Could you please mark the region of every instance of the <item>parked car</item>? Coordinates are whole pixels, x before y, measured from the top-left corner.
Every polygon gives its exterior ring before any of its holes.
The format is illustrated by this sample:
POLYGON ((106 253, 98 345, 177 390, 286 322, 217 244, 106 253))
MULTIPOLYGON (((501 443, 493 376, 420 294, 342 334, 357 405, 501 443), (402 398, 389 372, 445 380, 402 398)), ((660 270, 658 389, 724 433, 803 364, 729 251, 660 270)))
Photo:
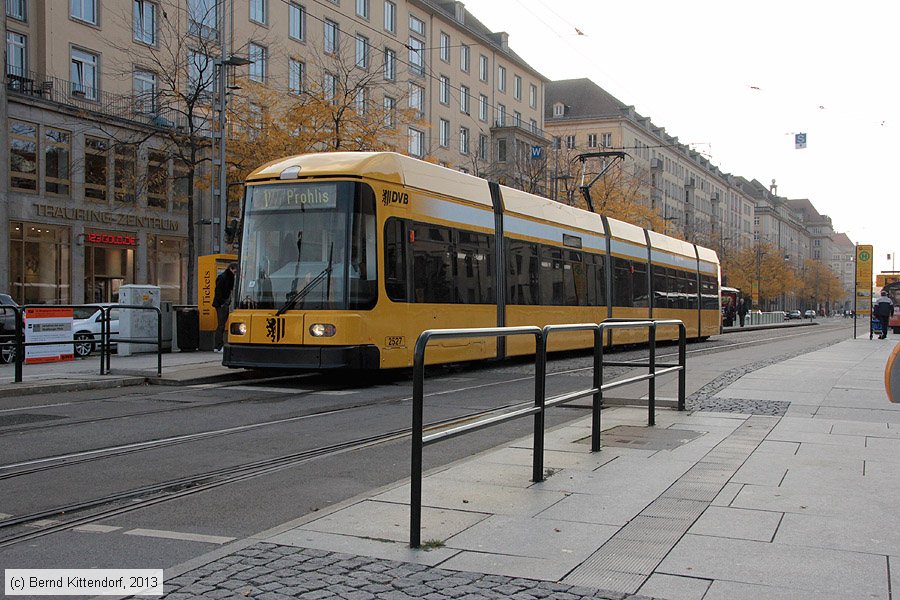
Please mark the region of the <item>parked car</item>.
MULTIPOLYGON (((74 352, 77 357, 87 357, 95 350, 97 342, 99 342, 103 325, 103 313, 100 307, 115 307, 115 304, 94 304, 74 309, 73 331, 74 337, 74 352)), ((110 319, 110 330, 112 337, 119 334, 119 308, 113 308, 109 313, 110 319)))
POLYGON ((15 346, 14 342, 15 330, 15 311, 10 308, 18 306, 16 302, 7 294, 0 294, 0 363, 8 364, 14 361, 15 357, 15 346))
POLYGON ((802 317, 801 312, 799 309, 795 309, 788 312, 787 312, 786 316, 786 320, 797 319, 801 319, 802 317))
POLYGON ((805 311, 804 316, 806 318, 812 319, 817 317, 815 310, 809 309, 805 311))

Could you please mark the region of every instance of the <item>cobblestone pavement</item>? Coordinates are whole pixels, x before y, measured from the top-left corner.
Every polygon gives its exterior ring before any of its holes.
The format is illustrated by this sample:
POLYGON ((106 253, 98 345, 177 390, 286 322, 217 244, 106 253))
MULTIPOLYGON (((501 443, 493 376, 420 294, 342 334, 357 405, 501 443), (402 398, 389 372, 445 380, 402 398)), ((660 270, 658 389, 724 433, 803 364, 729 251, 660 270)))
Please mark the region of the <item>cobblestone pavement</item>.
POLYGON ((720 375, 686 398, 686 409, 694 411, 730 412, 749 414, 777 416, 782 416, 786 414, 790 401, 773 401, 726 398, 719 398, 715 395, 748 373, 782 362, 800 355, 810 353, 833 345, 843 340, 833 340, 817 346, 755 362, 732 369, 720 375))
POLYGON ((516 600, 546 599, 551 600, 651 600, 647 597, 528 579, 452 571, 421 565, 264 543, 258 543, 165 582, 166 600, 179 600, 191 598, 258 598, 262 600, 284 600, 290 598, 310 600, 336 599, 349 600, 441 600, 448 599, 470 600, 510 598, 516 600))

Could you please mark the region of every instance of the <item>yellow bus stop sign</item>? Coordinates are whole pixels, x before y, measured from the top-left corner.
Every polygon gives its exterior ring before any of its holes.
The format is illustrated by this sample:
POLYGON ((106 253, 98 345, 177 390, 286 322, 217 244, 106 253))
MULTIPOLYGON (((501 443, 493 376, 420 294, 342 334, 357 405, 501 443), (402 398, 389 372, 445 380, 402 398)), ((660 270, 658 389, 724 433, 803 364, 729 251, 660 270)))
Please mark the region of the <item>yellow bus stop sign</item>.
POLYGON ((885 385, 889 400, 895 403, 900 403, 900 343, 898 343, 889 356, 885 369, 885 385))

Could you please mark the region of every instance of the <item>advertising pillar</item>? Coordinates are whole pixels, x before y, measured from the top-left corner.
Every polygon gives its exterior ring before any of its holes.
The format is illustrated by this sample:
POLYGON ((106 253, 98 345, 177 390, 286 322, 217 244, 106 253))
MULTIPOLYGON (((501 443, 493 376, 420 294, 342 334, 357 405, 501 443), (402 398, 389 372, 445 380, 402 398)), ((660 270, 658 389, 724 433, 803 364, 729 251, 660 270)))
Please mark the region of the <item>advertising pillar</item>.
POLYGON ((212 350, 215 343, 215 332, 217 325, 217 317, 216 310, 212 305, 215 292, 216 279, 220 273, 226 269, 230 263, 237 261, 237 255, 231 254, 212 254, 198 257, 198 286, 199 332, 199 349, 204 350, 212 350))

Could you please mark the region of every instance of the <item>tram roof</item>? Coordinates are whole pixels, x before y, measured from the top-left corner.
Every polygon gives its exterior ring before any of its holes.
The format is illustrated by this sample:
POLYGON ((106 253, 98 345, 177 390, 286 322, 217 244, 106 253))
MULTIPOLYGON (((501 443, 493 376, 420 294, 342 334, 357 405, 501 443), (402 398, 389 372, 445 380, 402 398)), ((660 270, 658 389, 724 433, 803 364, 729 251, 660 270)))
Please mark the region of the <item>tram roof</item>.
POLYGON ((486 180, 464 173, 392 152, 332 152, 299 155, 276 160, 259 167, 246 178, 248 182, 279 180, 282 172, 293 167, 299 167, 298 178, 332 176, 365 176, 397 185, 407 186, 464 199, 491 207, 492 201, 486 180))

